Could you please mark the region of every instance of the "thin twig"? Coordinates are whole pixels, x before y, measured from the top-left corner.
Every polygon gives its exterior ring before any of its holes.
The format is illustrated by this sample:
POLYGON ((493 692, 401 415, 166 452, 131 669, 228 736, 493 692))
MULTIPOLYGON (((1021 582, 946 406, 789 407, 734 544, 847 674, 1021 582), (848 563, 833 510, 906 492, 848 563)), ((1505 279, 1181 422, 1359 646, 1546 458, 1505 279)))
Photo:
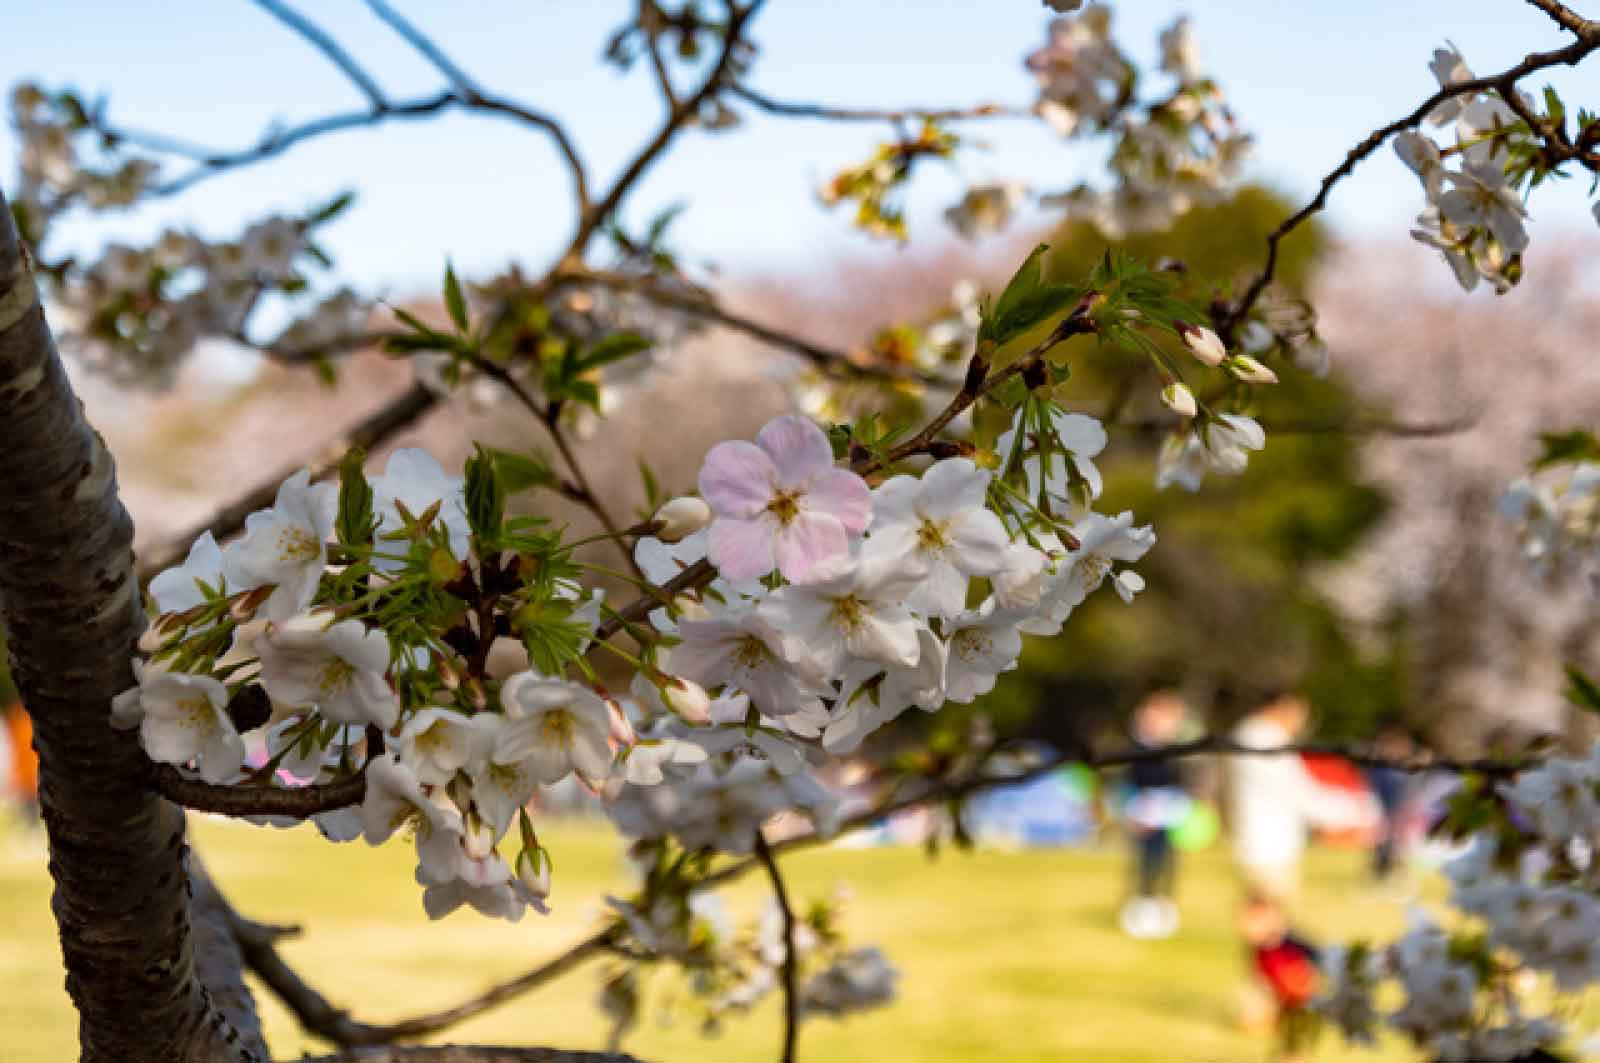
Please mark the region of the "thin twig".
POLYGON ((756 15, 765 0, 754 0, 741 6, 736 0, 726 0, 728 11, 722 46, 712 68, 695 92, 672 107, 663 125, 616 179, 600 201, 583 212, 562 261, 571 264, 581 262, 582 254, 595 234, 613 214, 634 185, 662 154, 682 128, 697 116, 702 106, 726 87, 724 83, 748 22, 756 15))
POLYGON ((383 0, 366 0, 366 4, 373 12, 442 73, 457 93, 467 99, 480 98, 483 94, 473 80, 456 64, 426 35, 383 0))
POLYGON ((376 110, 388 107, 388 100, 376 81, 326 32, 281 0, 254 0, 257 4, 292 29, 320 51, 344 73, 348 79, 356 85, 376 110))
POLYGON ((780 1063, 795 1063, 800 1009, 796 944, 796 920, 786 886, 776 859, 762 831, 758 828, 756 832, 754 850, 756 857, 766 869, 772 885, 774 898, 781 911, 785 947, 782 974, 784 997, 785 1027, 780 1063))
POLYGON ((1264 266, 1239 298, 1215 322, 1219 336, 1228 343, 1275 275, 1280 241, 1309 218, 1324 209, 1333 187, 1392 136, 1421 124, 1438 105, 1457 96, 1494 91, 1509 99, 1516 94, 1516 82, 1531 73, 1559 65, 1575 65, 1600 47, 1600 26, 1585 23, 1594 31, 1581 35, 1579 40, 1561 49, 1528 55, 1523 61, 1499 74, 1458 82, 1442 87, 1407 115, 1375 130, 1348 152, 1343 162, 1321 180, 1317 195, 1302 208, 1279 224, 1267 237, 1268 250, 1264 266))
POLYGON ((988 102, 960 107, 859 108, 783 101, 738 83, 729 87, 730 94, 749 102, 763 111, 777 116, 835 121, 851 121, 899 123, 911 120, 942 121, 946 122, 1000 118, 1028 118, 1033 116, 1030 109, 988 102))

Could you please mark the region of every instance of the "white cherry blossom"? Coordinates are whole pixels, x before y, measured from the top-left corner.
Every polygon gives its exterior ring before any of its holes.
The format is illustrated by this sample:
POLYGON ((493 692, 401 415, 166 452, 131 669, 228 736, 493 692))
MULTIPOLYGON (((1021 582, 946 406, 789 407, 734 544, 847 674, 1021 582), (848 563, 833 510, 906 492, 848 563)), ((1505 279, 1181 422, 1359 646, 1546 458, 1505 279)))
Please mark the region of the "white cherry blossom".
POLYGON ((272 628, 258 641, 262 685, 274 700, 299 707, 314 706, 323 717, 340 723, 360 725, 371 724, 387 730, 396 724, 400 702, 385 677, 390 663, 390 644, 383 633, 352 619, 328 625, 326 615, 306 614, 272 628))
POLYGON ((314 598, 327 561, 326 546, 332 534, 337 507, 337 487, 326 483, 311 484, 309 470, 301 470, 282 483, 272 508, 251 514, 247 519, 244 536, 226 552, 228 581, 232 590, 252 589, 273 583, 275 589, 262 606, 261 615, 280 623, 305 610, 314 598))

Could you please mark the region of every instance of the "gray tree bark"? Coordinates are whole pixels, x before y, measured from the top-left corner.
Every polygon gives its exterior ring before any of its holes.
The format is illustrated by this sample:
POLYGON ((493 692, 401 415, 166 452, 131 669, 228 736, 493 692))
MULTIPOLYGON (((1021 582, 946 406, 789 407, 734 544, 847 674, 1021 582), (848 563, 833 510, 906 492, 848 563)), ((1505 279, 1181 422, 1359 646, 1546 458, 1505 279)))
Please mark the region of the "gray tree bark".
MULTIPOLYGON (((73 394, 44 317, 28 257, 0 195, 0 615, 7 632, 13 677, 34 722, 42 813, 49 840, 53 901, 66 969, 66 986, 79 1014, 81 1060, 89 1063, 253 1063, 267 1056, 253 1021, 241 1032, 212 1001, 196 972, 183 811, 160 798, 150 786, 151 766, 133 733, 114 730, 108 721, 111 698, 134 683, 130 663, 143 623, 133 571, 131 519, 119 501, 112 458, 73 394)), ((250 1016, 224 976, 227 1011, 250 1016)), ((227 935, 205 934, 206 942, 220 942, 227 935)), ((215 966, 225 973, 227 957, 218 956, 215 966)))

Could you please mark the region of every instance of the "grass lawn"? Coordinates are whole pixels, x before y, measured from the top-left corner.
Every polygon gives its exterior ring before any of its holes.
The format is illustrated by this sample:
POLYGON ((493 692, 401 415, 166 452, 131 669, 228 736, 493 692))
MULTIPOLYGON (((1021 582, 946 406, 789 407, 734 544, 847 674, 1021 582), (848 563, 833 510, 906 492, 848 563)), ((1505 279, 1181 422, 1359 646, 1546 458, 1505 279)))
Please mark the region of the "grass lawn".
MULTIPOLYGON (((915 849, 815 850, 786 859, 791 889, 803 898, 848 889, 847 925, 854 942, 881 944, 902 972, 900 1000, 892 1008, 839 1022, 820 1019, 802 1028, 801 1057, 819 1063, 872 1057, 876 1062, 1027 1061, 1244 1063, 1269 1057, 1266 1039, 1234 1030, 1229 1013, 1244 970, 1232 923, 1236 892, 1224 850, 1188 859, 1180 887, 1186 925, 1167 942, 1132 942, 1117 930, 1113 916, 1126 869, 1120 846, 1100 850, 946 853, 933 863, 915 849)), ((457 1001, 489 982, 526 970, 590 929, 602 894, 625 881, 617 845, 602 829, 581 823, 541 830, 557 861, 555 913, 509 926, 464 911, 433 925, 422 914, 408 847, 329 846, 307 828, 286 831, 199 820, 194 840, 221 885, 246 914, 265 921, 302 923, 307 933, 283 946, 287 956, 330 997, 366 1020, 389 1020, 457 1001)), ((49 885, 40 848, 0 835, 0 1063, 51 1063, 76 1056, 75 1021, 65 995, 48 904, 49 885)), ((443 1039, 602 1048, 605 1025, 594 1003, 602 963, 463 1024, 443 1039)), ((1396 931, 1403 922, 1402 907, 1365 884, 1357 854, 1319 850, 1308 864, 1303 926, 1318 940, 1396 931)), ((780 1007, 771 1000, 753 1015, 732 1021, 718 1040, 702 1040, 687 1012, 672 1026, 649 1014, 624 1046, 645 1060, 742 1061, 776 1059, 780 1007)), ((289 1014, 262 993, 269 1038, 280 1060, 320 1047, 300 1034, 289 1014)), ((1314 1060, 1398 1060, 1410 1058, 1395 1041, 1380 1052, 1351 1051, 1327 1035, 1314 1060)), ((753 877, 728 892, 736 914, 751 913, 763 899, 764 881, 753 877)))

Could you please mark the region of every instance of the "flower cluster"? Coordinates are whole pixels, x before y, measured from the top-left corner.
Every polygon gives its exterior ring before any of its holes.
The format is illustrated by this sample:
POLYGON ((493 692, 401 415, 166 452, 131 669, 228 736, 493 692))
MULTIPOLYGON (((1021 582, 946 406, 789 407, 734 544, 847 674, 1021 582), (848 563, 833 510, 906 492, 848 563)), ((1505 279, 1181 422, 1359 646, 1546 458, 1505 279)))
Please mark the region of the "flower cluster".
MULTIPOLYGON (((625 958, 604 975, 600 1006, 611 1015, 619 1034, 637 1022, 645 980, 656 970, 675 968, 681 972, 704 1034, 716 1035, 728 1018, 747 1012, 780 988, 788 952, 783 911, 775 904, 766 907, 753 925, 734 930, 718 897, 694 890, 693 876, 683 874, 683 853, 659 845, 634 854, 644 878, 638 893, 629 899, 607 898, 619 940, 618 953, 625 958)), ((893 999, 898 973, 878 947, 849 947, 841 930, 842 903, 819 900, 794 914, 794 957, 799 1017, 828 1016, 836 1019, 888 1004, 893 999)))
MULTIPOLYGON (((1406 131, 1395 138, 1395 151, 1421 182, 1427 204, 1411 235, 1421 242, 1441 251, 1463 289, 1472 290, 1481 278, 1502 294, 1518 283, 1522 273, 1522 256, 1527 246, 1525 193, 1555 171, 1529 121, 1536 121, 1541 129, 1562 130, 1565 116, 1558 98, 1547 90, 1549 113, 1539 116, 1536 100, 1517 89, 1513 98, 1490 90, 1460 93, 1441 102, 1428 117, 1433 126, 1454 132, 1454 145, 1444 146, 1422 132, 1406 131)), ((1452 45, 1435 50, 1430 67, 1442 89, 1476 80, 1460 52, 1452 45)))
POLYGON ((1251 140, 1238 130, 1216 82, 1203 73, 1188 18, 1180 18, 1160 34, 1160 68, 1177 82, 1170 94, 1143 102, 1138 99, 1138 71, 1112 39, 1110 8, 1092 3, 1075 16, 1056 19, 1050 26, 1048 43, 1026 59, 1041 91, 1034 111, 1064 138, 1104 132, 1114 139, 1108 162, 1114 182, 1104 190, 1086 183, 1040 198, 1043 206, 1065 206, 1071 215, 1087 219, 1110 238, 1163 229, 1195 205, 1216 202, 1237 177, 1251 140))
POLYGON ((1574 995, 1600 981, 1600 870, 1592 859, 1600 832, 1600 749, 1584 759, 1554 758, 1508 782, 1469 781, 1454 796, 1443 830, 1471 837, 1465 851, 1446 866, 1452 906, 1464 917, 1456 927, 1442 927, 1418 912, 1407 934, 1385 950, 1353 947, 1330 965, 1331 983, 1318 1008, 1351 1038, 1370 1043, 1380 1020, 1405 1033, 1432 1058, 1443 1060, 1508 1061, 1534 1058, 1535 1050, 1554 1050, 1566 1035, 1559 1004, 1543 1014, 1529 1002, 1574 995), (1404 990, 1403 1003, 1386 1013, 1374 999, 1390 977, 1404 990))
POLYGON ((1500 499, 1500 513, 1516 525, 1523 556, 1538 575, 1547 578, 1578 576, 1593 586, 1600 577, 1600 464, 1584 461, 1550 466, 1513 482, 1500 499))

